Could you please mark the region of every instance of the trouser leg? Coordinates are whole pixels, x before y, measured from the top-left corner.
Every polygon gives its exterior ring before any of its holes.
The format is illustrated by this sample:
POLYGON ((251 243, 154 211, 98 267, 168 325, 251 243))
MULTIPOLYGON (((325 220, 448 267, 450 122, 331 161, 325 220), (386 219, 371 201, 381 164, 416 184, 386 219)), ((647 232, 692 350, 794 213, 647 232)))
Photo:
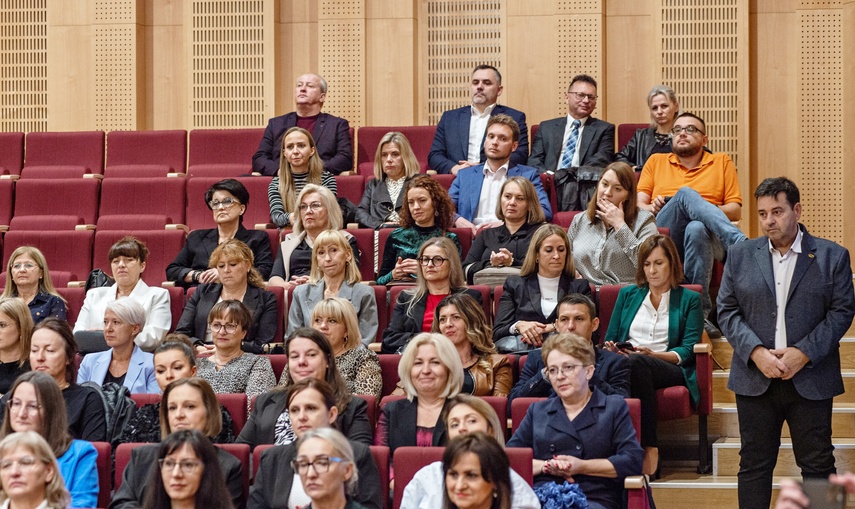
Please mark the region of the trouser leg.
POLYGON ((740 466, 738 474, 738 497, 740 509, 768 509, 771 501, 773 471, 776 464, 780 443, 780 436, 785 414, 782 406, 780 384, 782 380, 772 380, 770 387, 764 394, 757 396, 736 396, 736 402, 741 440, 740 459, 740 466))
POLYGON ((638 398, 641 403, 641 446, 646 447, 658 447, 658 441, 656 432, 658 409, 656 390, 667 387, 684 385, 685 381, 681 368, 675 365, 648 355, 634 354, 629 356, 631 367, 631 394, 633 398, 638 398))

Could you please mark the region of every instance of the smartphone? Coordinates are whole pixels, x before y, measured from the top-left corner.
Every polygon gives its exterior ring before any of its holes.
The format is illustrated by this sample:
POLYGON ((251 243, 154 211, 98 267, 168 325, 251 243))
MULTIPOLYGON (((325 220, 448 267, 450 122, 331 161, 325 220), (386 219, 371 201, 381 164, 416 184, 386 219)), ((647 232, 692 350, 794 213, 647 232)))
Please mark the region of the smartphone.
POLYGON ((664 198, 663 196, 664 203, 668 203, 672 197, 673 196, 665 196, 664 198))
POLYGON ((628 342, 621 342, 615 343, 615 346, 620 350, 627 352, 632 352, 636 351, 635 347, 631 344, 633 343, 626 341, 628 342))
POLYGON ((811 509, 843 509, 846 505, 846 494, 843 486, 836 485, 831 483, 825 478, 805 478, 802 483, 802 487, 810 502, 811 509))

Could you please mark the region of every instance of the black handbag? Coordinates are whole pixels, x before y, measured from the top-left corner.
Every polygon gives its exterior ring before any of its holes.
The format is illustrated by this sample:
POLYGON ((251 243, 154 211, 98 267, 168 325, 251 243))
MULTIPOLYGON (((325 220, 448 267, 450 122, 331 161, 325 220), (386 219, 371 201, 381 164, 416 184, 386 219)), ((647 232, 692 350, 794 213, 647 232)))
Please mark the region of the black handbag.
POLYGON ((91 288, 104 287, 114 285, 115 280, 99 268, 91 271, 87 278, 85 285, 85 291, 88 292, 91 288))
POLYGON ((588 166, 583 166, 556 170, 554 177, 554 182, 558 211, 568 211, 585 210, 591 198, 596 195, 597 185, 603 168, 588 166))

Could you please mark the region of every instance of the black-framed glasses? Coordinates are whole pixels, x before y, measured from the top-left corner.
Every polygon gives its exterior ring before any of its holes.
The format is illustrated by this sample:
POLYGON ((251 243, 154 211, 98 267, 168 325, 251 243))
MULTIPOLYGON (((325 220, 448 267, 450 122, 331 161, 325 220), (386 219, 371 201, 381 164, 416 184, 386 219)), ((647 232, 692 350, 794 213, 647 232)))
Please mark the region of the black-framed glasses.
POLYGON ((158 459, 158 464, 163 471, 170 472, 174 471, 175 467, 178 466, 180 471, 185 475, 189 475, 195 473, 202 466, 202 462, 191 460, 181 460, 179 461, 169 458, 158 459))
POLYGON ((306 475, 310 466, 314 468, 315 472, 319 474, 328 472, 330 467, 331 463, 346 463, 348 460, 338 457, 321 456, 316 458, 311 462, 305 459, 295 459, 291 461, 291 466, 293 470, 302 476, 306 475))
POLYGON ((210 325, 210 329, 215 333, 219 333, 221 330, 225 330, 225 333, 232 334, 236 332, 238 324, 232 323, 224 323, 215 322, 210 325))
POLYGON ((566 364, 560 367, 550 367, 547 371, 547 373, 550 378, 554 378, 560 375, 567 377, 573 376, 577 369, 587 366, 583 364, 566 364))
POLYGON ((427 257, 426 255, 421 257, 416 260, 423 266, 432 266, 439 267, 443 265, 446 260, 449 259, 439 256, 427 257))
POLYGON ((237 200, 231 198, 227 198, 223 200, 212 200, 207 204, 213 209, 227 209, 234 205, 239 204, 237 200))
POLYGON ((687 134, 692 135, 699 133, 705 135, 703 131, 696 127, 691 125, 687 126, 676 126, 671 129, 672 136, 677 136, 681 134, 684 130, 687 134))
POLYGON ((586 98, 592 102, 597 100, 598 96, 599 95, 593 94, 588 94, 580 92, 574 92, 570 91, 572 92, 567 92, 570 94, 580 101, 586 99, 586 98))

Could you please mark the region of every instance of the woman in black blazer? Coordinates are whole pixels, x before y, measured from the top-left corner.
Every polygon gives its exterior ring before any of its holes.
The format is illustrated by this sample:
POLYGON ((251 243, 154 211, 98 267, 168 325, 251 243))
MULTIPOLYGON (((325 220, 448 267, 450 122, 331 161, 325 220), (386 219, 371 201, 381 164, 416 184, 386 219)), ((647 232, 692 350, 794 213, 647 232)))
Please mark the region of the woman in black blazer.
POLYGON ((452 293, 467 292, 481 304, 481 292, 467 289, 457 248, 453 242, 446 237, 435 237, 423 242, 418 253, 418 271, 416 285, 413 289, 400 292, 388 326, 383 334, 382 345, 382 353, 401 353, 412 337, 421 332, 430 332, 435 308, 444 297, 452 293))
POLYGON ((555 331, 555 322, 558 302, 567 294, 578 293, 591 296, 588 280, 576 278, 569 239, 564 229, 554 224, 544 224, 534 233, 519 276, 512 276, 506 279, 497 312, 493 333, 493 338, 499 353, 523 352, 540 346, 547 335, 555 331))
POLYGON ((258 397, 246 424, 235 442, 249 444, 253 449, 260 444, 273 444, 280 445, 289 444, 295 440, 297 436, 286 407, 288 391, 297 382, 311 378, 323 380, 332 388, 335 393, 337 412, 336 427, 352 441, 371 445, 373 437, 372 429, 368 419, 366 400, 351 395, 344 380, 336 367, 335 357, 329 343, 323 334, 318 331, 307 328, 299 328, 286 339, 285 350, 289 362, 280 382, 280 386, 258 397), (280 424, 278 434, 276 424, 280 424))
POLYGON ((675 91, 667 85, 655 85, 647 95, 647 103, 650 110, 651 126, 636 131, 631 139, 615 156, 615 160, 619 162, 625 162, 640 172, 649 157, 655 153, 670 153, 672 149, 672 139, 671 130, 678 114, 681 112, 675 91))
POLYGON ((250 198, 249 193, 239 181, 232 179, 226 179, 212 185, 206 192, 204 199, 206 204, 212 211, 217 227, 212 229, 194 230, 189 234, 184 246, 166 270, 166 278, 185 288, 204 283, 212 283, 217 281, 217 273, 209 264, 209 258, 218 245, 227 240, 236 239, 246 244, 253 253, 255 267, 264 280, 270 277, 273 261, 270 240, 265 231, 249 230, 242 225, 242 219, 250 198))
POLYGON ((361 227, 376 229, 383 227, 399 227, 398 212, 401 208, 405 194, 404 190, 408 179, 420 172, 420 166, 406 137, 401 132, 390 132, 382 137, 376 151, 374 159, 374 179, 368 180, 361 200, 356 212, 356 218, 361 227))
POLYGON ((197 347, 197 353, 206 353, 214 349, 208 330, 208 315, 215 304, 221 300, 239 300, 252 312, 251 326, 241 346, 243 351, 254 353, 262 353, 264 344, 274 341, 277 324, 276 298, 273 293, 263 289, 263 281, 257 270, 253 266, 253 253, 247 245, 236 239, 232 239, 218 246, 211 255, 210 264, 217 273, 220 283, 202 284, 190 298, 187 303, 175 331, 192 337, 197 347))

